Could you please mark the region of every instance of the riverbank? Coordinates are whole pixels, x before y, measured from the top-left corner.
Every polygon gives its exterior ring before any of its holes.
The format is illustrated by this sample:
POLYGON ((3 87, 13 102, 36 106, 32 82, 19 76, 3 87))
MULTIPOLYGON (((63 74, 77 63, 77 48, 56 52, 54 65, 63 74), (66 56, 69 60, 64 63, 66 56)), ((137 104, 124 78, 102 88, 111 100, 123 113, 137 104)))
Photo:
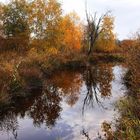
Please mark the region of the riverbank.
POLYGON ((139 88, 140 82, 140 71, 139 73, 140 65, 139 66, 140 51, 138 47, 130 49, 127 55, 127 62, 126 62, 128 70, 123 79, 124 83, 125 84, 127 88, 127 92, 125 93, 125 97, 123 98, 118 102, 117 103, 118 112, 119 112, 121 116, 120 118, 116 120, 116 124, 115 125, 116 129, 115 131, 111 129, 111 123, 110 123, 106 125, 110 127, 106 127, 106 139, 109 140, 115 139, 116 140, 139 140, 140 136, 140 95, 140 86, 139 88))
POLYGON ((42 88, 43 84, 44 78, 51 77, 56 71, 71 70, 76 70, 85 69, 86 67, 86 62, 88 61, 93 65, 101 63, 123 63, 125 60, 122 54, 120 53, 108 53, 110 54, 104 53, 95 53, 89 57, 89 60, 87 60, 87 56, 84 54, 78 53, 80 54, 72 54, 68 56, 60 54, 51 54, 53 55, 40 54, 32 50, 33 51, 27 52, 29 53, 18 54, 15 52, 1 53, 0 60, 0 66, 1 64, 0 71, 0 88, 1 86, 0 102, 1 106, 2 106, 7 103, 15 96, 22 96, 20 97, 28 96, 30 90, 36 88, 34 89, 42 88))

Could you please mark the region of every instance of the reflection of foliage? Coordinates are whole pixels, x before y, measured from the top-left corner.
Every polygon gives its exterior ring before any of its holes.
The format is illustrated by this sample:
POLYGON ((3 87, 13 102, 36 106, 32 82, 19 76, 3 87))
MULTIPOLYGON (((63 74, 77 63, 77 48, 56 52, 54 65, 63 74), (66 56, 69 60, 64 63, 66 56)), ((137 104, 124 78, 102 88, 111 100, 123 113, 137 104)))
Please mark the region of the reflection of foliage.
POLYGON ((81 79, 80 74, 77 73, 72 71, 71 72, 69 71, 62 71, 64 72, 59 72, 59 75, 57 75, 57 74, 50 79, 49 83, 53 83, 54 85, 60 89, 61 89, 61 92, 62 96, 66 97, 66 100, 69 105, 73 106, 75 104, 79 97, 79 91, 82 84, 82 80, 81 79))
POLYGON ((17 116, 15 114, 14 115, 12 111, 8 111, 5 115, 3 112, 0 112, 1 116, 0 114, 0 131, 2 131, 11 132, 16 140, 17 136, 17 131, 18 127, 17 116))
POLYGON ((34 122, 35 125, 39 126, 43 123, 45 122, 48 127, 50 126, 54 126, 55 124, 56 119, 58 118, 60 114, 61 108, 59 104, 61 99, 59 96, 58 91, 53 87, 51 87, 51 91, 45 91, 45 93, 41 96, 35 100, 34 104, 32 105, 28 114, 33 118, 34 122))
POLYGON ((0 66, 0 104, 1 106, 7 103, 10 99, 10 98, 7 92, 8 92, 9 86, 10 80, 11 82, 11 77, 10 72, 7 67, 0 66))
MULTIPOLYGON (((3 131, 3 126, 8 129, 8 125, 4 125, 5 122, 8 122, 6 118, 9 116, 9 120, 13 118, 17 118, 19 115, 22 119, 26 115, 33 119, 33 122, 35 126, 39 127, 43 124, 46 124, 47 127, 52 127, 56 124, 56 120, 60 117, 61 108, 60 104, 61 98, 61 96, 65 98, 67 103, 72 106, 73 105, 78 101, 80 94, 79 96, 80 91, 80 87, 82 87, 82 79, 81 74, 75 71, 62 71, 64 72, 59 72, 57 73, 53 76, 45 81, 44 80, 43 89, 38 89, 31 90, 27 97, 23 93, 12 96, 11 100, 12 102, 8 105, 8 109, 7 107, 2 108, 3 113, 3 117, 1 119, 0 118, 2 131, 3 131), (11 116, 6 113, 10 111, 12 112, 11 116)), ((109 92, 111 87, 110 82, 112 80, 112 76, 110 66, 104 65, 100 65, 102 66, 97 66, 91 67, 85 72, 83 77, 87 88, 88 93, 87 91, 86 97, 84 101, 84 106, 87 105, 92 105, 93 107, 93 101, 95 100, 101 105, 99 98, 100 93, 102 97, 106 97, 111 95, 107 93, 105 94, 104 95, 102 90, 106 90, 105 89, 100 87, 104 86, 104 84, 109 87, 105 92, 109 92)), ((84 136, 88 133, 83 132, 84 136)), ((14 130, 9 130, 12 131, 14 130)))
POLYGON ((104 121, 102 124, 102 129, 104 133, 105 131, 105 134, 103 135, 105 135, 107 140, 113 140, 113 137, 111 128, 111 124, 107 123, 109 122, 104 121))
POLYGON ((112 68, 108 65, 101 65, 99 69, 100 69, 98 73, 98 80, 100 88, 101 95, 102 97, 106 97, 111 95, 111 82, 113 79, 112 68))
POLYGON ((17 125, 18 127, 17 117, 19 116, 22 118, 26 117, 25 116, 25 114, 33 119, 35 125, 39 127, 41 124, 46 123, 47 126, 49 127, 55 125, 55 122, 57 118, 58 118, 60 114, 61 108, 59 104, 61 100, 61 99, 56 88, 51 87, 47 87, 47 89, 44 89, 42 94, 42 90, 39 89, 39 92, 37 89, 32 91, 28 96, 20 96, 18 95, 11 98, 12 102, 8 105, 1 108, 0 113, 0 130, 3 131, 11 132, 13 135, 17 137, 17 125))
POLYGON ((11 102, 2 108, 1 111, 3 112, 3 116, 1 116, 1 128, 3 131, 5 125, 5 129, 9 129, 8 127, 10 126, 4 124, 6 121, 8 125, 8 119, 17 118, 15 117, 19 116, 24 119, 25 115, 25 114, 29 116, 33 119, 35 125, 40 127, 41 124, 45 123, 49 127, 54 126, 57 118, 59 118, 61 109, 60 104, 61 98, 60 96, 66 97, 67 104, 74 105, 78 99, 79 95, 79 90, 81 86, 82 82, 80 75, 75 72, 61 72, 63 73, 59 73, 59 75, 54 76, 50 79, 46 81, 48 82, 44 85, 43 92, 41 88, 37 89, 33 89, 26 95, 25 96, 24 91, 21 91, 21 94, 16 94, 18 95, 11 96, 11 102), (9 111, 12 112, 10 116, 8 113, 9 111))
POLYGON ((86 96, 84 100, 83 106, 83 110, 84 112, 85 105, 89 105, 93 106, 93 103, 95 99, 97 103, 101 105, 101 101, 100 103, 98 95, 101 94, 101 97, 107 97, 111 95, 111 82, 113 78, 112 71, 111 67, 108 65, 96 65, 98 66, 90 67, 88 68, 85 73, 84 76, 85 83, 87 88, 87 92, 86 96))
POLYGON ((86 105, 90 105, 90 103, 92 107, 93 106, 94 98, 95 97, 97 103, 100 103, 99 99, 98 101, 97 93, 99 89, 98 88, 96 78, 98 78, 93 76, 96 76, 91 73, 93 72, 91 68, 88 68, 84 76, 85 76, 84 79, 85 77, 85 82, 87 89, 87 93, 85 99, 84 98, 83 108, 82 109, 84 113, 85 104, 86 105))

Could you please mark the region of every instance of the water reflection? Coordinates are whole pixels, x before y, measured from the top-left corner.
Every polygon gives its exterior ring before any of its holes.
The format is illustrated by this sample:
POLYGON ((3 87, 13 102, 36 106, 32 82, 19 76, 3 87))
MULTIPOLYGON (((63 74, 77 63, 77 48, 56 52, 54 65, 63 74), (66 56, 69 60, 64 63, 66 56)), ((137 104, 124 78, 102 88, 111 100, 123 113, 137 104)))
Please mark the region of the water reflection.
POLYGON ((27 113, 33 120, 34 127, 35 126, 40 127, 41 125, 41 124, 45 123, 47 127, 53 127, 55 124, 57 119, 59 118, 61 109, 60 104, 61 99, 58 92, 55 88, 51 87, 53 88, 49 91, 47 90, 42 91, 44 92, 42 96, 40 96, 37 98, 29 109, 28 113, 27 113))
POLYGON ((51 79, 47 80, 47 83, 46 84, 50 86, 50 85, 54 84, 52 85, 58 88, 56 89, 58 89, 60 94, 59 95, 64 97, 65 99, 66 97, 66 102, 71 106, 72 106, 78 101, 80 94, 80 89, 82 85, 83 81, 82 80, 82 76, 79 72, 73 71, 62 71, 64 72, 59 72, 59 74, 54 75, 51 79))
POLYGON ((103 97, 107 97, 111 96, 111 82, 113 79, 113 75, 112 66, 108 65, 103 65, 99 67, 101 68, 100 69, 98 75, 98 79, 100 88, 101 96, 103 97))
POLYGON ((51 140, 55 140, 59 138, 69 140, 74 139, 72 140, 83 139, 92 140, 98 137, 98 132, 101 131, 100 127, 102 122, 107 119, 108 120, 112 120, 114 112, 114 109, 112 105, 116 100, 122 96, 123 90, 121 91, 123 85, 120 81, 121 77, 116 80, 116 78, 123 70, 123 68, 118 66, 114 67, 112 65, 104 64, 100 64, 89 68, 81 72, 75 71, 65 71, 56 73, 52 78, 44 80, 44 85, 42 89, 35 90, 30 92, 29 96, 22 97, 18 96, 12 98, 10 103, 0 109, 0 139, 5 140, 9 139, 32 140, 38 139, 43 140, 49 139, 51 140), (28 133, 31 132, 32 134, 28 133), (84 114, 84 116, 81 115, 84 114))
POLYGON ((17 140, 17 133, 18 125, 17 116, 11 112, 6 112, 8 113, 4 116, 1 116, 0 119, 0 131, 4 131, 8 133, 10 133, 11 132, 15 140, 16 138, 17 140))
POLYGON ((105 65, 97 65, 90 67, 88 67, 84 73, 84 79, 87 90, 87 93, 84 100, 83 105, 82 111, 84 115, 84 112, 85 106, 89 106, 93 107, 94 103, 95 100, 97 104, 103 107, 102 103, 99 99, 99 96, 105 98, 109 97, 110 95, 111 97, 111 82, 113 79, 113 77, 112 66, 105 64, 107 65, 103 64, 105 65))
POLYGON ((86 140, 91 140, 89 136, 88 132, 86 132, 83 128, 82 133, 82 135, 86 136, 84 137, 88 139, 86 140))

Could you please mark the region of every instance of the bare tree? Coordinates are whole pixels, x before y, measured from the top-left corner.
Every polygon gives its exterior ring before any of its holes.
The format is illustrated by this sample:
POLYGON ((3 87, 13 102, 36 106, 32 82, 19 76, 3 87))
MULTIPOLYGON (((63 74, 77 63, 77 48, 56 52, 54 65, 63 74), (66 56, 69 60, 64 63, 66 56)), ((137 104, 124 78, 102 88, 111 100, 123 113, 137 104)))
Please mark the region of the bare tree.
POLYGON ((104 18, 110 11, 108 11, 104 14, 102 15, 98 18, 97 19, 97 15, 95 11, 94 16, 90 15, 87 11, 87 4, 86 2, 86 6, 85 10, 86 14, 87 26, 86 32, 87 36, 88 46, 88 56, 90 55, 92 51, 94 46, 95 46, 95 43, 99 36, 101 32, 103 32, 102 22, 104 18))

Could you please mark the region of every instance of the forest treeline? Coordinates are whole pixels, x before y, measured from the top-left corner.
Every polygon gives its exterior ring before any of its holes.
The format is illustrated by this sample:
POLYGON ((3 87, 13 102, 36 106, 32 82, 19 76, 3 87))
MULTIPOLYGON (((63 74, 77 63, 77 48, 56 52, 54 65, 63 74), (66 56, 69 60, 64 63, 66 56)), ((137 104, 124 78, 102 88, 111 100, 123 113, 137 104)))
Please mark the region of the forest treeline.
MULTIPOLYGON (((61 3, 56 0, 35 0, 31 1, 25 0, 12 0, 6 4, 0 4, 0 32, 1 38, 0 36, 1 41, 0 46, 1 51, 4 50, 16 50, 20 52, 29 50, 33 48, 38 51, 44 51, 44 53, 50 52, 57 53, 69 53, 86 50, 87 49, 88 39, 89 33, 88 26, 83 23, 75 12, 64 14, 61 3)), ((116 41, 116 37, 113 31, 114 27, 114 17, 110 14, 106 14, 101 21, 99 26, 100 30, 103 30, 96 42, 96 50, 103 51, 112 51, 115 49, 116 41)), ((96 22, 97 18, 93 21, 96 22)), ((93 22, 89 23, 93 25, 93 22)), ((94 25, 95 27, 99 25, 94 25)))

